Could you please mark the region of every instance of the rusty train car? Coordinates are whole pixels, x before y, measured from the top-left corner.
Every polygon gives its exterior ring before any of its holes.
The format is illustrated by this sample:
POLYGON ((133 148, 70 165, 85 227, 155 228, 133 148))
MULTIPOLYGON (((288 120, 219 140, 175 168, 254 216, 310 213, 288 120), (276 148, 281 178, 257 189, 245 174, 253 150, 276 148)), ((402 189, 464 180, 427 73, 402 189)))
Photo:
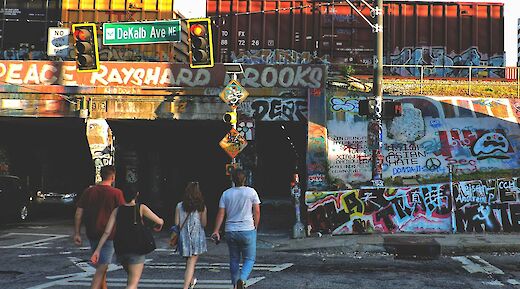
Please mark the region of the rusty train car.
MULTIPOLYGON (((375 19, 371 17, 371 8, 360 1, 353 1, 354 8, 345 1, 279 0, 207 0, 207 14, 215 20, 215 49, 217 62, 266 63, 322 63, 345 64, 372 67, 375 44, 375 34, 365 18, 375 24, 375 19)), ((384 46, 385 64, 399 64, 465 65, 504 66, 504 3, 463 2, 384 1, 384 46)), ((395 68, 393 73, 404 75, 411 72, 403 68, 395 68)), ((364 1, 371 5, 375 1, 364 1)))

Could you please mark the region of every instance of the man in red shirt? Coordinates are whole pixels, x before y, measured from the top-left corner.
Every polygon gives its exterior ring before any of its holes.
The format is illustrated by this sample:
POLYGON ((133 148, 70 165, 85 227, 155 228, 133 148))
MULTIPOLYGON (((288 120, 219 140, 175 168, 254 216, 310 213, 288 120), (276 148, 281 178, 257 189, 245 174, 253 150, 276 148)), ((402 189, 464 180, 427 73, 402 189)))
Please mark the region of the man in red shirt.
MULTIPOLYGON (((115 168, 112 166, 106 166, 101 168, 100 173, 103 181, 86 189, 82 194, 78 202, 74 220, 74 226, 75 232, 73 237, 75 244, 79 246, 82 244, 81 231, 81 224, 83 220, 86 228, 86 235, 89 240, 92 252, 96 249, 100 239, 104 232, 105 227, 113 210, 120 205, 124 204, 124 200, 122 190, 112 187, 115 180, 115 168)), ((96 265, 96 271, 93 277, 91 285, 91 289, 107 289, 106 278, 106 274, 114 252, 113 240, 115 232, 113 230, 101 250, 99 260, 96 265)))

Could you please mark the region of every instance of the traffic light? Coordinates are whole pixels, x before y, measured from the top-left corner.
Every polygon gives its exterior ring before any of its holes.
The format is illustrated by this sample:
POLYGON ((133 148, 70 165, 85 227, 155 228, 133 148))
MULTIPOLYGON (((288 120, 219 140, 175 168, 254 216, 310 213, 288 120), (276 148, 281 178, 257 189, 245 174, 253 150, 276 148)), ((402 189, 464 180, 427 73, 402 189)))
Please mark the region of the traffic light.
POLYGON ((212 67, 214 66, 213 53, 212 33, 211 28, 211 23, 209 18, 202 18, 198 19, 191 19, 187 21, 188 25, 189 44, 189 48, 190 68, 199 68, 212 67))
POLYGON ((395 117, 402 116, 402 103, 397 101, 384 101, 383 103, 383 107, 382 118, 385 119, 392 119, 395 117))
POLYGON ((99 70, 99 60, 98 45, 96 29, 96 24, 92 23, 86 23, 82 24, 72 24, 74 41, 74 47, 76 56, 77 72, 95 72, 99 70))
POLYGON ((224 122, 228 123, 232 125, 237 123, 237 113, 233 111, 234 112, 226 112, 223 117, 224 122))
POLYGON ((370 116, 374 114, 375 112, 375 100, 371 100, 365 99, 363 100, 359 100, 358 105, 359 103, 359 115, 364 116, 370 116))

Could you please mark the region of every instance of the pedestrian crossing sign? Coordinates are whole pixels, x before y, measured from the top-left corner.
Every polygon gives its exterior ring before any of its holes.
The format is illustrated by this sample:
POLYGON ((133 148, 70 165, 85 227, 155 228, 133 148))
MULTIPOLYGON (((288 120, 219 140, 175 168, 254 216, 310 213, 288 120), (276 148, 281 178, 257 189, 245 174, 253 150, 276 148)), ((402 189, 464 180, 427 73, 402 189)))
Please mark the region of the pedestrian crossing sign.
POLYGON ((247 141, 245 139, 236 129, 232 128, 226 135, 219 143, 221 147, 231 158, 235 158, 247 145, 247 141))

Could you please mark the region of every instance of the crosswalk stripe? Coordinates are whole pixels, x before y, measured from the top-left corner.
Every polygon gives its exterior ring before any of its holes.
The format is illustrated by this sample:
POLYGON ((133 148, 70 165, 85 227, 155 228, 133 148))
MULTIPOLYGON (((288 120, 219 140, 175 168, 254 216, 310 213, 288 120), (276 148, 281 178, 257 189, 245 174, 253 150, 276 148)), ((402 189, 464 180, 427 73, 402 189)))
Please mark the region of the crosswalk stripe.
POLYGON ((9 233, 2 236, 7 237, 15 235, 24 236, 47 237, 38 240, 10 245, 4 246, 0 246, 0 249, 24 248, 28 248, 49 249, 48 245, 51 244, 46 241, 51 241, 64 238, 69 237, 68 235, 48 234, 26 233, 9 233))
MULTIPOLYGON (((139 283, 139 288, 183 288, 184 280, 178 279, 141 279, 139 283)), ((199 288, 212 289, 210 288, 219 289, 226 289, 233 288, 229 280, 202 280, 198 279, 196 287, 199 288)), ((77 278, 73 280, 64 280, 63 282, 55 283, 56 285, 67 286, 90 286, 91 278, 77 278)), ((107 283, 108 287, 117 287, 126 286, 126 278, 108 278, 107 283)), ((251 286, 266 278, 262 276, 249 279, 246 282, 247 287, 251 286)))
POLYGON ((494 281, 489 281, 481 282, 486 285, 497 286, 503 286, 505 285, 501 282, 497 280, 492 280, 494 281))
MULTIPOLYGON (((253 270, 261 271, 280 272, 294 265, 293 263, 283 263, 281 264, 254 264, 253 270)), ((147 268, 160 269, 185 269, 185 263, 177 262, 171 263, 147 263, 146 266, 147 268)), ((197 269, 229 269, 229 263, 206 263, 202 262, 197 264, 197 269)))
POLYGON ((470 256, 470 258, 463 256, 455 256, 451 259, 461 262, 463 264, 463 268, 470 273, 476 273, 478 272, 488 274, 497 274, 502 275, 505 273, 501 269, 497 268, 478 256, 470 256), (472 259, 478 263, 473 262, 471 259, 472 259))

